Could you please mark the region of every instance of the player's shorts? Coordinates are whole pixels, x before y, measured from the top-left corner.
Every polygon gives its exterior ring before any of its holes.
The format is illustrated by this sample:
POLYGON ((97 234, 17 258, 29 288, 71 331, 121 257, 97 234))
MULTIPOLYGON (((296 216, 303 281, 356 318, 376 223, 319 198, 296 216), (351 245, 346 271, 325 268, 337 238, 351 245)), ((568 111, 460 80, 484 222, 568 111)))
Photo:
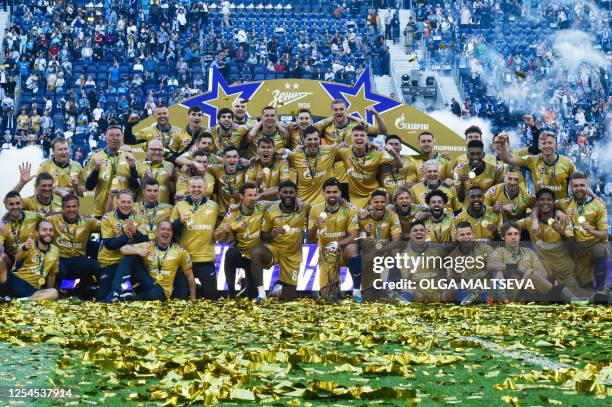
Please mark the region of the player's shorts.
POLYGON ((340 279, 340 268, 347 265, 340 251, 337 252, 335 256, 327 259, 322 255, 322 250, 323 249, 319 248, 319 278, 320 288, 322 289, 328 286, 330 282, 330 279, 334 281, 339 283, 340 279))
POLYGON ((6 282, 2 286, 2 291, 8 291, 8 295, 14 298, 18 298, 29 297, 39 290, 24 280, 13 274, 15 273, 9 271, 7 274, 7 278, 6 282))
POLYGON ((267 268, 271 267, 275 264, 279 264, 280 270, 279 281, 282 283, 297 286, 300 267, 302 260, 302 252, 301 250, 294 254, 288 256, 286 255, 281 255, 278 249, 272 244, 266 244, 265 247, 272 253, 272 259, 270 264, 264 266, 267 268))
POLYGON ((594 242, 576 241, 576 249, 574 254, 574 258, 576 265, 576 274, 578 282, 581 286, 589 285, 593 280, 594 275, 593 268, 593 252, 598 251, 601 255, 609 256, 610 250, 608 243, 598 242, 594 242))

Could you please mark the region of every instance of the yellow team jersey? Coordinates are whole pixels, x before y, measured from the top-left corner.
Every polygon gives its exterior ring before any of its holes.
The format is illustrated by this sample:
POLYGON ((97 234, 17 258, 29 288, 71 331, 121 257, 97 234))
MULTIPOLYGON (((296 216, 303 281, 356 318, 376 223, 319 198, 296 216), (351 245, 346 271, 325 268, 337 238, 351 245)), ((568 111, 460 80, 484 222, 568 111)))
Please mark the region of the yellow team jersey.
MULTIPOLYGON (((495 261, 506 265, 513 264, 517 264, 522 271, 534 273, 542 277, 547 278, 550 276, 546 269, 533 250, 523 247, 521 247, 513 251, 503 245, 494 250, 489 256, 489 262, 495 261)), ((506 290, 507 296, 509 300, 515 300, 519 292, 518 288, 513 290, 506 290)), ((520 278, 519 275, 510 275, 504 271, 504 278, 520 278)), ((536 290, 538 290, 538 284, 536 280, 531 280, 536 290)))
MULTIPOLYGON (((467 153, 463 153, 451 159, 450 165, 451 169, 455 169, 458 164, 463 164, 468 165, 468 162, 467 153)), ((501 164, 494 156, 490 155, 485 155, 484 160, 486 162, 495 165, 501 165, 501 164)))
POLYGON ((59 271, 59 252, 58 248, 51 244, 46 250, 39 249, 37 241, 25 254, 21 260, 17 260, 12 270, 15 276, 23 280, 35 288, 40 289, 44 287, 46 283, 46 279, 49 274, 57 274, 59 271))
POLYGON ((489 243, 496 233, 490 231, 487 226, 493 224, 499 232, 503 223, 503 220, 500 214, 495 212, 489 206, 484 206, 483 214, 479 217, 474 217, 471 213, 471 209, 465 209, 453 219, 453 222, 455 227, 461 222, 467 222, 472 225, 473 233, 473 240, 487 243, 489 243))
POLYGON ((338 155, 344 164, 349 186, 349 196, 351 203, 355 204, 359 209, 367 208, 372 192, 380 186, 377 176, 378 168, 386 165, 390 165, 394 158, 388 152, 383 149, 373 147, 369 147, 363 156, 357 156, 351 147, 339 149, 338 155))
POLYGON ((190 171, 186 173, 181 171, 177 175, 176 190, 176 195, 185 196, 189 194, 189 182, 193 176, 199 176, 203 178, 204 182, 204 195, 207 199, 211 199, 213 195, 215 187, 215 178, 208 171, 203 174, 205 175, 195 175, 190 171))
POLYGON ((405 213, 401 212, 397 207, 393 205, 389 205, 388 208, 392 210, 398 217, 400 224, 402 232, 402 240, 409 240, 409 229, 410 225, 414 222, 416 213, 423 210, 427 209, 415 204, 411 204, 409 211, 405 213))
POLYGON ((485 162, 485 168, 483 172, 479 174, 476 174, 467 163, 461 163, 456 166, 454 172, 454 181, 458 186, 460 183, 460 177, 463 175, 470 175, 471 172, 475 176, 467 181, 464 188, 465 198, 463 203, 466 208, 468 207, 467 198, 467 193, 470 187, 475 186, 479 186, 484 191, 486 191, 494 185, 503 182, 503 168, 492 163, 485 162))
POLYGON ((182 227, 179 243, 188 251, 191 257, 194 262, 215 262, 215 257, 214 242, 212 237, 219 212, 219 206, 213 201, 203 199, 199 205, 194 205, 190 198, 176 204, 171 214, 170 221, 173 222, 180 218, 181 214, 186 213, 191 213, 191 217, 182 227))
MULTIPOLYGON (((413 259, 421 258, 416 269, 413 264, 408 270, 402 270, 402 275, 407 274, 412 281, 430 280, 437 281, 444 277, 443 263, 439 259, 443 259, 445 255, 444 251, 430 243, 426 243, 424 247, 418 248, 409 242, 406 248, 403 252, 413 259)), ((419 284, 417 282, 417 290, 422 296, 421 301, 432 302, 439 302, 441 298, 442 289, 426 289, 418 288, 419 284)))
MULTIPOLYGON (((281 135, 277 128, 272 135, 265 135, 274 141, 275 150, 278 151, 281 149, 286 148, 288 144, 288 140, 281 135)), ((257 153, 258 143, 260 139, 264 137, 263 128, 258 131, 249 144, 248 151, 248 157, 256 157, 257 153)))
POLYGON ((504 219, 514 221, 522 218, 529 212, 535 201, 535 197, 527 189, 523 184, 519 184, 519 192, 515 197, 511 198, 505 188, 505 184, 501 183, 493 186, 485 192, 485 205, 491 207, 497 203, 501 203, 504 205, 511 205, 512 209, 511 215, 504 212, 502 215, 504 219))
POLYGON ((599 199, 593 198, 588 199, 583 203, 579 204, 574 198, 567 199, 559 199, 555 205, 569 216, 574 226, 573 232, 577 242, 607 242, 608 238, 599 239, 587 232, 581 225, 582 217, 599 231, 608 231, 608 223, 607 208, 599 199))
POLYGON ((53 212, 62 212, 62 197, 54 193, 53 192, 51 201, 47 204, 42 203, 38 196, 38 195, 27 197, 22 200, 23 205, 23 209, 26 210, 40 213, 44 215, 47 215, 53 212))
POLYGON ((454 186, 448 187, 440 181, 437 186, 430 186, 426 181, 415 184, 411 187, 410 192, 412 202, 422 207, 427 207, 426 198, 427 194, 432 191, 438 189, 446 194, 448 198, 448 200, 445 206, 445 212, 450 213, 462 209, 462 206, 458 199, 455 187, 454 186))
POLYGON ((41 164, 37 171, 37 175, 44 172, 48 173, 53 177, 54 183, 54 187, 69 192, 74 193, 71 181, 73 177, 78 179, 80 184, 84 186, 85 180, 85 173, 82 166, 76 161, 70 160, 62 166, 53 159, 49 159, 41 164))
POLYGON ((134 204, 133 212, 137 215, 135 217, 138 224, 138 230, 142 233, 148 236, 151 241, 155 240, 155 233, 158 222, 169 220, 173 209, 172 205, 162 202, 158 202, 153 205, 147 205, 142 201, 134 204))
POLYGON ((261 245, 260 233, 263 217, 266 209, 271 205, 271 201, 257 201, 254 211, 250 214, 242 212, 241 208, 232 211, 228 211, 219 226, 220 229, 226 224, 230 224, 231 232, 234 234, 236 241, 235 247, 247 258, 251 259, 251 250, 261 245))
POLYGON ((383 216, 380 220, 373 219, 370 213, 365 219, 359 218, 358 221, 360 235, 368 239, 384 244, 392 240, 392 236, 401 236, 402 231, 398 216, 391 209, 387 208, 386 209, 383 216))
POLYGON ((146 144, 154 139, 160 139, 163 145, 165 154, 170 150, 174 139, 178 136, 181 131, 182 130, 178 127, 171 125, 166 129, 162 129, 155 123, 147 127, 140 129, 135 135, 136 140, 145 144, 142 148, 146 150, 146 144))
POLYGON ((534 235, 531 230, 532 222, 531 217, 527 217, 516 222, 521 229, 529 232, 531 239, 535 246, 536 252, 549 273, 553 275, 563 284, 567 286, 577 286, 576 280, 574 259, 571 257, 568 244, 563 242, 574 236, 572 223, 565 226, 561 223, 562 232, 561 234, 554 230, 553 225, 539 219, 539 236, 534 235))
POLYGON ((425 238, 427 242, 444 243, 454 240, 453 232, 454 232, 453 220, 445 213, 440 220, 436 221, 430 218, 424 220, 425 227, 426 231, 426 236, 425 238))
POLYGON ((18 221, 14 222, 6 215, 3 219, 1 224, 0 247, 3 243, 10 256, 15 256, 18 246, 27 241, 28 237, 35 232, 38 221, 42 219, 42 215, 36 212, 27 211, 23 211, 21 217, 18 221))
POLYGON ((245 176, 245 182, 251 182, 257 184, 257 176, 259 173, 263 173, 263 179, 260 185, 258 186, 259 192, 267 192, 278 186, 283 181, 290 180, 290 169, 287 160, 281 159, 275 159, 269 167, 264 167, 258 160, 252 163, 250 167, 247 170, 245 176))
POLYGON ((398 169, 389 164, 383 165, 380 170, 380 177, 381 185, 385 188, 390 201, 398 188, 407 184, 408 183, 414 183, 416 180, 416 175, 413 168, 410 164, 411 162, 410 157, 401 156, 403 167, 398 169))
POLYGON ((320 146, 317 154, 313 157, 306 155, 304 151, 296 152, 292 152, 288 157, 291 168, 295 171, 298 198, 313 205, 324 202, 322 187, 325 180, 332 176, 333 167, 338 151, 337 146, 320 146))
POLYGON ((96 159, 103 158, 107 162, 99 169, 98 180, 94 192, 95 199, 93 204, 94 206, 94 216, 104 216, 111 188, 115 187, 119 190, 129 189, 129 179, 131 171, 124 152, 121 151, 115 154, 109 154, 106 150, 102 150, 90 156, 86 169, 87 179, 94 170, 96 166, 96 159))
POLYGON ((488 257, 492 253, 493 249, 489 245, 478 242, 474 242, 472 250, 466 253, 462 250, 461 246, 458 246, 451 251, 448 255, 449 258, 453 258, 453 264, 456 267, 447 270, 447 277, 452 278, 457 277, 464 280, 481 280, 488 279, 490 274, 487 268, 488 257), (471 259, 468 261, 465 259, 471 259))
POLYGON ((222 134, 220 125, 216 125, 216 126, 208 131, 213 135, 213 148, 212 153, 221 153, 225 148, 229 146, 233 146, 240 149, 244 139, 250 128, 246 126, 239 126, 230 130, 229 134, 222 134))
POLYGON ((308 229, 315 227, 315 221, 322 213, 326 213, 326 222, 318 226, 317 232, 319 249, 321 250, 327 244, 333 242, 337 242, 343 239, 347 236, 349 231, 359 231, 358 216, 358 210, 354 205, 347 203, 340 205, 334 212, 327 210, 325 203, 312 206, 310 212, 308 229))
POLYGON ((60 257, 70 257, 85 256, 86 252, 87 244, 91 234, 100 231, 100 221, 94 218, 84 217, 79 215, 74 223, 68 222, 61 213, 46 218, 53 224, 54 236, 53 244, 59 249, 60 257))
MULTIPOLYGON (((118 210, 115 210, 104 215, 100 223, 101 233, 101 239, 110 239, 125 235, 125 226, 128 219, 132 220, 137 226, 137 230, 139 226, 136 217, 133 213, 124 219, 118 216, 118 210)), ((102 241, 98 255, 98 262, 103 267, 118 264, 123 256, 119 249, 112 250, 107 248, 102 241)))
MULTIPOLYGON (((148 160, 144 160, 137 163, 137 171, 142 180, 146 173, 150 174, 153 178, 157 180, 159 184, 159 190, 158 201, 169 204, 170 200, 172 179, 174 171, 174 165, 167 161, 163 161, 155 163, 148 160)), ((143 195, 142 190, 139 189, 137 196, 137 200, 143 200, 143 195)))
MULTIPOLYGON (((418 155, 410 157, 410 172, 415 174, 415 181, 412 182, 418 182, 424 179, 423 165, 426 161, 431 160, 421 155, 418 155)), ((443 180, 453 177, 453 173, 450 161, 449 161, 444 158, 438 153, 436 151, 431 159, 437 161, 440 165, 439 179, 443 180)))
POLYGON ((228 174, 224 166, 211 166, 209 169, 210 174, 216 179, 216 186, 215 190, 217 198, 217 204, 218 202, 222 215, 230 205, 238 202, 238 191, 245 181, 246 171, 239 166, 234 173, 228 174))
MULTIPOLYGON (((305 145, 304 140, 303 130, 296 126, 296 128, 289 133, 289 143, 287 147, 291 150, 300 145, 303 146, 305 145)), ((329 119, 324 119, 319 121, 312 124, 312 126, 318 130, 321 135, 321 140, 323 139, 323 135, 321 134, 323 130, 329 122, 329 119)))
POLYGON ((171 298, 174 281, 176 274, 180 268, 183 272, 188 270, 192 270, 192 261, 188 252, 182 247, 175 243, 165 249, 161 248, 154 242, 144 242, 133 245, 137 248, 146 248, 150 254, 143 259, 147 272, 154 280, 159 285, 163 288, 167 299, 171 298))
POLYGON ((529 169, 531 173, 536 192, 545 187, 553 190, 557 199, 562 199, 568 197, 567 189, 571 175, 576 171, 575 165, 568 157, 558 154, 556 159, 553 165, 546 165, 542 157, 542 153, 537 155, 526 155, 521 157, 517 157, 517 164, 521 167, 529 169))

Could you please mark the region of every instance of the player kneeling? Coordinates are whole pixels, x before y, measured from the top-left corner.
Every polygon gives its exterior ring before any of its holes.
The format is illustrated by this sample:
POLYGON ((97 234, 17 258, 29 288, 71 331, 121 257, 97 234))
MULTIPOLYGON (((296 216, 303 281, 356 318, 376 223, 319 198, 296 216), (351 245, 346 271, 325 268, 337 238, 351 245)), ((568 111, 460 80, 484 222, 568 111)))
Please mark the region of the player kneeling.
POLYGON ((193 301, 196 297, 196 284, 192 269, 191 259, 187 251, 178 244, 172 241, 173 235, 172 224, 168 221, 161 221, 157 226, 155 233, 156 242, 145 242, 121 247, 121 252, 125 257, 121 260, 113 279, 113 294, 111 300, 131 300, 152 301, 156 300, 165 301, 171 297, 176 275, 180 267, 185 277, 189 288, 189 296, 193 301), (120 295, 122 284, 127 276, 135 287, 132 295, 120 295))
POLYGON ((8 272, 5 258, 0 261, 0 292, 7 297, 3 298, 4 303, 10 301, 11 297, 23 300, 53 300, 58 298, 58 290, 44 287, 55 287, 55 277, 59 270, 59 250, 52 244, 53 238, 53 224, 46 220, 40 220, 36 226, 36 237, 30 236, 25 243, 17 248, 14 267, 8 272))

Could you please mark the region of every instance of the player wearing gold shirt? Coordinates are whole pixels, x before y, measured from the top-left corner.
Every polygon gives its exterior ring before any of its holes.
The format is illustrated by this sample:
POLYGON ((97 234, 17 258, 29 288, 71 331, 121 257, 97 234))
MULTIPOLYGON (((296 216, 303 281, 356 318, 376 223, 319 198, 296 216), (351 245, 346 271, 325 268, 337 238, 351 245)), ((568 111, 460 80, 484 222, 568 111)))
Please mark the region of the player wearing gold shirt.
MULTIPOLYGON (((393 197, 398 188, 407 185, 411 185, 416 181, 417 177, 416 173, 411 165, 411 157, 401 156, 402 163, 402 167, 398 169, 389 164, 380 167, 378 177, 380 183, 385 189, 389 197, 393 197)), ((401 140, 397 135, 389 135, 386 139, 386 146, 390 146, 398 154, 400 154, 402 147, 401 140)))
POLYGON ((126 129, 126 144, 132 145, 141 143, 143 150, 146 144, 154 139, 159 139, 162 143, 164 151, 164 156, 168 156, 172 149, 174 139, 178 137, 181 129, 178 127, 171 124, 169 120, 170 118, 168 108, 167 106, 157 106, 154 111, 155 123, 147 127, 141 128, 136 134, 132 134, 130 124, 133 126, 136 122, 131 122, 128 126, 130 129, 126 129))
MULTIPOLYGON (((173 190, 174 165, 168 161, 162 160, 163 151, 163 147, 159 139, 154 139, 148 143, 147 154, 147 159, 137 163, 137 171, 141 179, 147 177, 152 178, 158 181, 159 189, 159 194, 158 201, 169 205, 173 190)), ((142 200, 142 189, 138 190, 137 199, 142 200)))
POLYGON ((341 194, 339 181, 333 177, 326 180, 323 186, 323 191, 326 203, 315 205, 310 209, 308 231, 308 242, 317 242, 319 253, 319 283, 321 296, 327 299, 337 299, 340 292, 340 267, 347 265, 351 267, 356 260, 360 261, 358 254, 358 247, 354 240, 357 236, 359 228, 357 217, 357 209, 354 205, 347 203, 340 204, 341 194))
POLYGON ((98 256, 98 261, 101 267, 99 276, 97 280, 99 285, 95 298, 99 301, 103 301, 108 300, 111 293, 112 283, 113 279, 122 256, 120 249, 123 245, 141 242, 148 241, 148 237, 138 231, 138 225, 133 210, 134 199, 132 191, 127 190, 123 190, 117 193, 116 201, 117 209, 104 215, 101 222, 101 244, 98 256))
POLYGON ((462 209, 462 206, 457 197, 455 186, 448 186, 442 182, 439 176, 439 161, 431 160, 424 163, 423 168, 425 176, 424 181, 413 185, 410 189, 411 198, 413 203, 420 206, 427 206, 426 197, 428 193, 434 190, 439 190, 445 193, 448 199, 445 206, 445 211, 450 215, 454 211, 458 211, 462 209))
POLYGON ((284 148, 288 145, 288 135, 285 128, 277 122, 277 113, 275 108, 271 106, 267 106, 262 109, 261 116, 261 121, 251 128, 248 134, 248 148, 247 157, 255 157, 257 153, 258 142, 260 138, 267 137, 273 139, 276 151, 278 151, 284 148))
POLYGON ((408 179, 409 183, 413 183, 421 181, 424 177, 423 164, 430 160, 435 160, 439 162, 440 166, 440 179, 447 185, 451 185, 453 170, 448 156, 435 152, 435 138, 433 134, 429 132, 421 132, 418 137, 418 142, 421 150, 421 154, 410 157, 410 174, 414 174, 412 178, 408 179))
POLYGON ((574 163, 567 157, 557 153, 556 137, 552 132, 543 131, 539 137, 539 148, 541 153, 537 155, 528 155, 520 157, 513 156, 507 149, 507 136, 499 136, 498 155, 508 164, 526 168, 530 170, 536 191, 542 188, 546 187, 554 191, 558 199, 563 199, 568 197, 567 190, 570 177, 576 170, 574 163))
POLYGON ((141 186, 144 199, 136 203, 133 210, 136 215, 136 221, 138 225, 138 230, 147 236, 151 242, 155 239, 155 231, 156 225, 162 221, 169 220, 171 214, 173 209, 172 205, 166 203, 160 202, 158 198, 160 194, 159 190, 160 186, 157 180, 153 178, 144 178, 141 186))
POLYGON ((4 246, 5 252, 10 258, 9 262, 12 262, 19 246, 23 244, 35 231, 37 222, 42 219, 42 215, 36 212, 24 211, 21 197, 16 191, 11 191, 4 197, 4 204, 8 213, 3 216, 0 228, 0 246, 4 246))
POLYGON ((212 199, 215 187, 215 177, 207 170, 209 167, 209 161, 210 155, 206 151, 200 150, 194 152, 191 159, 195 166, 183 166, 177 177, 175 201, 181 201, 188 193, 190 179, 195 176, 203 178, 205 187, 204 196, 208 199, 212 199))
POLYGON ((366 208, 370 199, 371 195, 380 185, 377 178, 377 173, 379 168, 385 165, 390 165, 398 169, 402 168, 402 160, 398 153, 390 146, 383 150, 369 144, 367 134, 367 129, 362 126, 355 126, 352 131, 353 147, 341 148, 338 152, 339 158, 343 161, 348 179, 349 191, 349 199, 354 205, 361 209, 366 208))
POLYGON ((590 285, 592 279, 595 292, 599 293, 605 289, 607 268, 606 264, 609 253, 608 238, 608 221, 607 208, 601 200, 588 196, 589 187, 588 180, 585 174, 577 172, 572 175, 570 182, 573 198, 557 200, 557 207, 569 216, 574 226, 574 234, 577 246, 575 256, 578 282, 582 285, 590 285))
POLYGON ((485 204, 493 209, 497 213, 501 214, 504 220, 510 220, 515 221, 524 217, 533 205, 534 199, 533 195, 529 192, 524 184, 520 183, 521 175, 518 169, 514 168, 507 171, 504 176, 504 183, 495 185, 488 190, 485 195, 485 204))
POLYGON ((425 208, 412 203, 412 201, 409 189, 405 186, 402 186, 397 189, 392 197, 393 206, 392 208, 397 215, 400 222, 402 233, 402 240, 408 241, 408 232, 410 224, 416 219, 418 211, 425 213, 425 208))
POLYGON ((386 134, 387 130, 386 124, 378 112, 377 112, 370 106, 365 109, 375 117, 377 125, 373 126, 368 125, 362 121, 346 115, 346 103, 341 99, 336 99, 331 102, 331 110, 333 122, 322 130, 322 137, 328 145, 338 144, 342 147, 353 144, 352 139, 352 132, 354 127, 359 125, 366 128, 367 134, 371 135, 386 134))
POLYGON ((246 172, 239 163, 239 154, 237 148, 230 146, 223 151, 224 165, 210 167, 209 171, 216 181, 216 186, 215 191, 220 210, 221 217, 230 205, 238 202, 238 190, 245 181, 246 172))
POLYGON ((212 153, 222 153, 226 147, 233 146, 238 149, 240 149, 243 143, 245 137, 249 130, 248 126, 239 126, 234 124, 234 112, 228 108, 221 108, 217 113, 217 124, 208 131, 213 135, 213 148, 212 153))
POLYGON ((441 190, 433 190, 426 195, 426 200, 430 215, 422 221, 426 231, 425 240, 428 242, 432 242, 440 244, 447 243, 451 241, 453 237, 453 219, 446 213, 444 209, 447 203, 448 199, 447 195, 441 190))
POLYGON ((175 233, 180 237, 179 242, 189 253, 193 262, 193 269, 196 280, 196 294, 198 298, 205 298, 213 300, 218 299, 217 282, 215 268, 215 251, 213 237, 220 207, 213 201, 207 200, 204 196, 204 181, 199 177, 192 177, 189 186, 189 196, 175 205, 170 218, 172 222, 175 233))
POLYGON ((170 153, 164 156, 164 158, 172 163, 175 163, 176 158, 188 151, 194 145, 201 135, 205 133, 205 131, 201 126, 203 114, 202 109, 198 106, 191 106, 188 111, 188 123, 186 127, 181 129, 178 134, 174 137, 170 146, 170 153))
POLYGON ((190 167, 200 171, 204 171, 204 168, 197 165, 197 164, 193 159, 193 154, 198 151, 203 151, 208 153, 208 164, 213 165, 220 164, 222 160, 216 155, 212 153, 214 146, 212 133, 207 132, 202 132, 190 150, 184 153, 176 159, 175 164, 177 168, 184 172, 188 171, 186 167, 190 167))
MULTIPOLYGON (((466 150, 468 143, 474 140, 482 141, 482 130, 478 126, 472 125, 467 128, 464 132, 464 134, 466 141, 466 150)), ((468 161, 467 153, 464 153, 452 159, 450 166, 454 170, 458 164, 463 163, 467 163, 468 161)), ((484 159, 492 164, 495 162, 492 159, 492 157, 487 155, 484 159)))
POLYGON ((481 141, 470 141, 468 144, 468 162, 464 163, 460 163, 455 167, 454 172, 455 187, 459 201, 464 203, 464 208, 469 205, 466 199, 467 191, 473 186, 478 186, 484 191, 503 181, 503 168, 483 161, 485 156, 484 145, 481 141))
POLYGON ((290 172, 287 160, 283 158, 276 158, 275 153, 274 141, 269 138, 265 137, 258 140, 258 152, 256 160, 252 162, 245 175, 245 182, 252 182, 257 185, 259 192, 258 200, 274 200, 278 198, 278 186, 282 181, 290 179, 290 172))
POLYGON ((123 143, 123 134, 121 129, 117 126, 109 126, 106 132, 106 139, 107 147, 103 150, 91 155, 85 171, 87 175, 86 186, 87 190, 95 190, 95 195, 93 215, 96 217, 100 217, 104 215, 110 193, 111 188, 122 190, 129 188, 135 190, 138 188, 138 173, 136 167, 135 157, 130 153, 126 153, 119 150, 123 143))
POLYGON ((4 260, 0 260, 0 292, 4 291, 13 298, 26 298, 30 300, 52 300, 58 298, 58 291, 54 288, 56 275, 58 271, 59 250, 51 244, 53 239, 53 226, 48 220, 40 220, 36 226, 36 236, 30 236, 18 249, 16 255, 16 261, 11 271, 7 272, 7 265, 4 260))
POLYGON ((254 126, 257 122, 257 119, 249 118, 247 114, 247 105, 248 101, 242 98, 237 98, 232 105, 232 110, 234 114, 234 122, 236 125, 250 127, 254 126))
POLYGON ((329 118, 323 119, 315 123, 312 120, 312 114, 310 110, 306 108, 301 108, 298 112, 296 123, 290 123, 287 128, 289 135, 289 143, 287 147, 290 149, 294 149, 298 146, 305 147, 305 134, 304 132, 307 128, 312 126, 318 130, 320 135, 324 128, 325 128, 333 122, 333 118, 329 118))
POLYGON ((188 252, 178 244, 172 242, 173 231, 171 222, 165 220, 156 225, 155 242, 145 242, 121 247, 121 252, 124 256, 117 270, 113 284, 113 290, 110 300, 166 301, 172 297, 173 287, 179 268, 181 269, 184 277, 187 281, 191 301, 196 298, 196 284, 193 272, 191 259, 188 252), (121 296, 121 283, 128 275, 133 283, 138 283, 131 296, 121 296))
POLYGON ((62 137, 55 137, 51 143, 53 154, 52 158, 42 163, 38 169, 37 174, 45 172, 50 174, 53 177, 55 193, 61 193, 60 191, 67 193, 69 192, 82 197, 85 180, 85 174, 80 163, 76 161, 70 160, 70 150, 68 140, 62 137))
POLYGON ((468 189, 467 198, 468 207, 455 217, 454 224, 456 225, 461 222, 467 222, 471 224, 473 229, 473 238, 477 241, 488 243, 492 240, 497 240, 499 228, 503 222, 500 214, 493 211, 492 208, 484 205, 484 194, 482 189, 478 186, 473 186, 468 189))
POLYGON ((307 217, 311 206, 306 202, 301 209, 297 204, 297 186, 291 181, 282 181, 279 186, 280 203, 268 207, 264 213, 260 236, 264 244, 252 250, 251 255, 252 259, 251 269, 258 292, 257 302, 266 298, 266 293, 263 284, 263 270, 276 264, 280 266, 279 282, 282 286, 281 298, 288 300, 296 298, 297 294, 297 285, 302 257, 303 233, 307 225, 307 217))
POLYGON ((61 197, 53 192, 54 187, 53 184, 53 177, 47 173, 41 173, 36 176, 35 187, 35 195, 23 199, 23 208, 26 210, 40 213, 44 216, 60 212, 61 210, 61 197))

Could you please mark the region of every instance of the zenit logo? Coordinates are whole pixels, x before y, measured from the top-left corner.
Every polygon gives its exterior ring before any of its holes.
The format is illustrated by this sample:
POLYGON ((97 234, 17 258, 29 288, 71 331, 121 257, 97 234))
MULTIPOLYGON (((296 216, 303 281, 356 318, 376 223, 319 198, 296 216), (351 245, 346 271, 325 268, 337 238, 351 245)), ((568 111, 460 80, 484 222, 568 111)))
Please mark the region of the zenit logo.
POLYGON ((273 98, 269 105, 275 108, 293 103, 313 94, 313 92, 301 92, 297 91, 299 88, 299 84, 295 83, 294 84, 286 83, 284 86, 285 90, 279 90, 277 89, 272 91, 273 98))

